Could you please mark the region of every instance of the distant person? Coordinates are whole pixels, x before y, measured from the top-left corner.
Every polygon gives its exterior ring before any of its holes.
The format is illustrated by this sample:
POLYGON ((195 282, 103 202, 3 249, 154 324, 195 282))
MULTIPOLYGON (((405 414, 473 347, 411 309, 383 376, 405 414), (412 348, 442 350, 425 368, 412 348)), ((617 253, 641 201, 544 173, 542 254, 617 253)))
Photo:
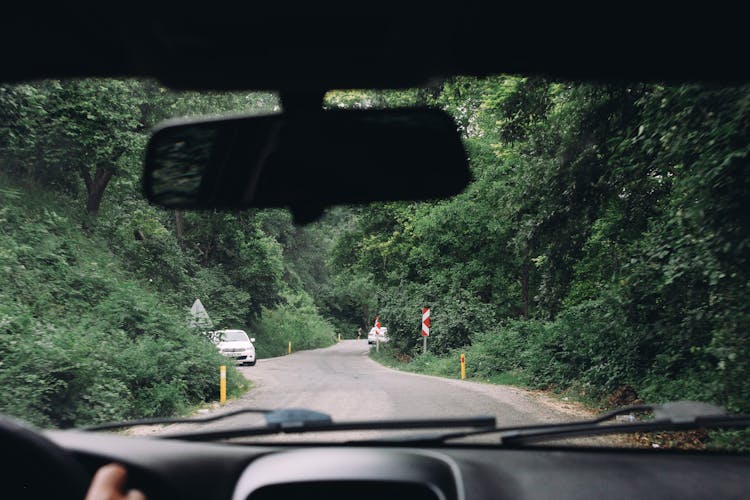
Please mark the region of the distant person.
POLYGON ((357 339, 360 339, 362 334, 362 328, 360 327, 358 328, 357 339))

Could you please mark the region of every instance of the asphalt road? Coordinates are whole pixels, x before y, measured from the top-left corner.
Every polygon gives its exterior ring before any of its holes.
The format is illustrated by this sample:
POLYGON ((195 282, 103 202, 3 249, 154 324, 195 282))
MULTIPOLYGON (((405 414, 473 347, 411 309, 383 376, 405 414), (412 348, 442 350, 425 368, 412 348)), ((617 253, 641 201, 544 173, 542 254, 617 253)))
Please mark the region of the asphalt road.
MULTIPOLYGON (((385 367, 369 359, 367 340, 348 340, 329 348, 299 352, 287 356, 258 360, 256 366, 238 368, 254 385, 253 389, 237 400, 230 401, 220 408, 201 412, 203 416, 245 408, 305 408, 329 414, 336 421, 384 420, 388 419, 458 417, 494 415, 499 425, 518 425, 573 420, 591 416, 572 403, 567 404, 540 394, 511 387, 406 373, 385 367)), ((372 433, 350 432, 331 434, 273 436, 271 440, 339 440, 375 437, 372 433)), ((203 425, 200 429, 213 429, 260 425, 264 423, 261 417, 242 415, 203 425)), ((172 426, 144 429, 137 434, 166 433, 199 430, 196 426, 172 426)))

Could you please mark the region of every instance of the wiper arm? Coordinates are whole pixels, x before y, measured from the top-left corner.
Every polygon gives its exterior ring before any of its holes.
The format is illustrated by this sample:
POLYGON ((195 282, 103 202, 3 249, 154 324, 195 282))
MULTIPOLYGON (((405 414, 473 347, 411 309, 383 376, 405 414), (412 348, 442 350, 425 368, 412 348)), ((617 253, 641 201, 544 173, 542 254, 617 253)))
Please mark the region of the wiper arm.
POLYGON ((242 414, 264 414, 268 428, 291 426, 297 426, 303 423, 331 423, 331 417, 326 414, 305 409, 279 409, 275 410, 252 408, 246 408, 208 417, 188 418, 159 418, 141 419, 101 424, 82 428, 79 430, 92 431, 111 430, 146 425, 173 424, 201 424, 220 420, 242 414))
POLYGON ((721 407, 700 402, 683 401, 667 403, 660 405, 639 405, 624 407, 592 419, 566 423, 543 424, 527 426, 501 427, 449 434, 406 442, 410 444, 420 444, 441 443, 449 440, 499 432, 501 445, 510 446, 519 446, 525 443, 575 437, 585 437, 597 435, 648 432, 660 430, 686 430, 706 428, 742 428, 750 426, 750 415, 727 415, 721 407), (620 424, 604 424, 619 415, 642 412, 653 411, 654 420, 620 424))
POLYGON ((623 434, 640 432, 694 430, 699 429, 717 429, 742 428, 750 426, 750 415, 734 415, 730 416, 712 416, 697 418, 692 421, 656 420, 643 422, 608 425, 578 426, 562 426, 544 431, 510 431, 500 435, 501 444, 508 446, 517 446, 532 442, 547 441, 561 438, 584 437, 599 435, 623 434))
POLYGON ((194 441, 207 441, 284 433, 324 432, 355 430, 401 430, 458 427, 485 428, 494 428, 496 424, 495 417, 479 417, 448 419, 397 420, 379 421, 358 421, 334 423, 330 415, 305 409, 282 409, 274 410, 253 408, 233 411, 209 417, 195 418, 153 418, 109 423, 86 427, 81 430, 98 431, 120 429, 143 425, 174 424, 201 424, 220 420, 242 414, 264 414, 266 426, 247 427, 165 434, 158 437, 166 439, 174 439, 194 441))
POLYGON ((465 418, 368 421, 356 421, 336 423, 332 421, 283 421, 275 425, 256 427, 202 431, 161 435, 160 438, 194 441, 210 441, 255 436, 289 433, 332 432, 358 430, 397 430, 434 429, 452 427, 495 428, 496 423, 495 418, 490 416, 465 418))
POLYGON ((276 410, 250 408, 232 411, 213 416, 193 418, 154 418, 130 420, 126 421, 105 423, 81 428, 77 430, 94 431, 113 430, 145 425, 174 424, 188 423, 192 424, 207 423, 242 414, 261 414, 268 415, 276 410))

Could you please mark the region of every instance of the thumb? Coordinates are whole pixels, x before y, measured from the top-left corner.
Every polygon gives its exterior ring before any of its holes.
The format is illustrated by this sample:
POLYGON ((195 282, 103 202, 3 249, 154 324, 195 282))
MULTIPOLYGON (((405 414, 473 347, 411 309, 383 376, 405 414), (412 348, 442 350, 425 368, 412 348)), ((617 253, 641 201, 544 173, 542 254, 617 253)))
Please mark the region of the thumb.
POLYGON ((145 494, 137 490, 131 490, 126 493, 124 490, 127 477, 127 471, 124 466, 117 464, 109 464, 100 468, 95 475, 93 479, 85 500, 105 500, 113 499, 140 500, 146 500, 145 494))
POLYGON ((96 473, 92 481, 89 492, 102 491, 116 491, 121 492, 127 478, 127 471, 122 465, 116 464, 109 464, 100 468, 96 473))

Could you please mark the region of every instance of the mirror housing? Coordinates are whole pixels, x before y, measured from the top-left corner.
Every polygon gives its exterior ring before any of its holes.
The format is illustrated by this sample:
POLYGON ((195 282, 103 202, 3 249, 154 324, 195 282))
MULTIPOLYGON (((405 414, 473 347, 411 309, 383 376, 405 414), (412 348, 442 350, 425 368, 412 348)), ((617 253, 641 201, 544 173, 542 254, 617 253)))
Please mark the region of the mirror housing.
POLYGON ((162 125, 153 133, 147 148, 144 173, 144 192, 152 203, 173 209, 233 209, 289 207, 299 223, 313 220, 327 207, 339 204, 356 204, 380 201, 425 200, 444 198, 460 193, 470 181, 469 165, 456 125, 446 113, 436 109, 410 108, 385 110, 329 110, 169 122, 162 125))

